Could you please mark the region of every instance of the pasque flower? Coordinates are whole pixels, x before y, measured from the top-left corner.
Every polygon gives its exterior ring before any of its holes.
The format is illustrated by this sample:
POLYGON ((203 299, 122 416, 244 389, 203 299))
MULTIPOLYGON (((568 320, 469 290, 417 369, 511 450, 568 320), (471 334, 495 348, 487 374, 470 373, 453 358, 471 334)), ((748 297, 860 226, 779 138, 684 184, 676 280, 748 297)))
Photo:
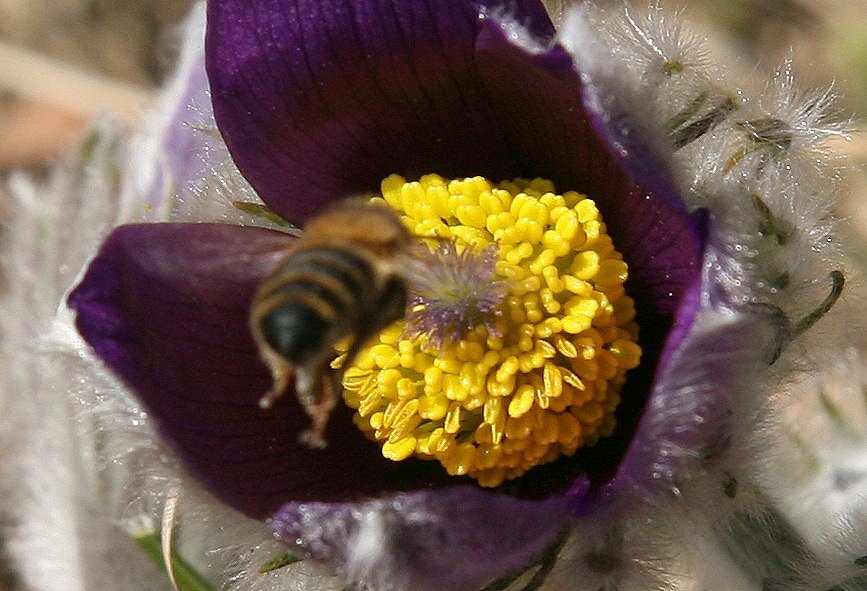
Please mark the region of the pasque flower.
MULTIPOLYGON (((300 227, 333 202, 360 195, 407 193, 399 205, 420 226, 435 218, 457 241, 440 246, 432 276, 457 276, 459 297, 483 303, 482 319, 461 325, 472 313, 456 304, 426 317, 424 287, 414 302, 418 337, 454 344, 473 342, 466 334, 486 330, 485 344, 535 321, 527 349, 516 336, 515 351, 539 351, 540 364, 513 356, 527 387, 506 390, 516 408, 497 413, 498 403, 477 402, 494 446, 497 421, 519 420, 532 405, 572 416, 558 424, 559 433, 587 411, 558 409, 548 385, 579 391, 585 374, 568 374, 581 337, 604 333, 592 354, 630 371, 609 376, 614 393, 597 404, 591 447, 556 441, 562 455, 539 452, 543 460, 478 478, 451 454, 441 465, 409 456, 420 448, 419 438, 390 440, 382 451, 358 429, 349 406, 334 412, 322 451, 298 443, 308 418, 291 392, 266 410, 257 404, 271 382, 248 327, 251 302, 256 290, 297 238, 279 231, 222 224, 156 224, 121 226, 109 236, 69 299, 79 332, 103 361, 132 389, 186 465, 217 498, 251 517, 270 520, 275 534, 298 554, 328 564, 348 578, 379 589, 474 589, 519 572, 558 543, 572 526, 578 538, 618 540, 603 523, 620 524, 625 513, 696 489, 695 504, 730 495, 755 441, 744 437, 753 427, 784 348, 830 309, 842 286, 842 274, 821 272, 834 261, 823 230, 777 199, 780 186, 793 187, 803 155, 819 136, 823 104, 813 103, 809 129, 780 117, 757 116, 700 77, 687 45, 643 27, 627 15, 619 45, 593 32, 592 17, 578 15, 557 35, 542 4, 533 1, 343 0, 211 0, 208 6, 207 66, 216 122, 235 163, 270 210, 300 227), (419 189, 449 185, 431 173, 454 179, 516 180, 501 212, 483 209, 493 185, 446 213, 413 213, 419 189), (576 211, 584 241, 591 225, 603 246, 558 250, 563 235, 575 236, 553 211, 576 211), (562 293, 599 275, 591 312, 562 293), (568 320, 544 324, 545 313, 579 308, 588 325, 568 320), (536 263, 536 283, 522 284, 505 271, 536 263), (731 157, 718 167, 696 166, 714 146, 731 157), (633 301, 642 359, 630 341, 633 301), (531 228, 523 235, 501 240, 506 228, 531 228), (593 271, 571 266, 574 259, 593 259, 593 271), (610 318, 591 324, 596 309, 607 308, 610 318), (401 189, 393 175, 422 180, 401 189), (596 205, 582 205, 568 191, 587 195, 596 205), (473 243, 468 227, 491 240, 473 243), (515 297, 515 309, 490 312, 515 297), (612 304, 622 290, 630 303, 612 304)), ((443 412, 427 414, 442 430, 480 389, 442 394, 443 412)), ((374 365, 346 370, 348 391, 374 365)), ((539 443, 546 418, 527 425, 526 437, 539 443)), ((479 429, 475 442, 454 443, 471 455, 483 444, 479 429)), ((497 384, 510 356, 495 356, 497 384)), ((426 364, 417 373, 447 357, 428 350, 426 364)), ((364 427, 369 433, 381 428, 381 417, 364 427)), ((598 559, 600 573, 617 563, 598 559)))

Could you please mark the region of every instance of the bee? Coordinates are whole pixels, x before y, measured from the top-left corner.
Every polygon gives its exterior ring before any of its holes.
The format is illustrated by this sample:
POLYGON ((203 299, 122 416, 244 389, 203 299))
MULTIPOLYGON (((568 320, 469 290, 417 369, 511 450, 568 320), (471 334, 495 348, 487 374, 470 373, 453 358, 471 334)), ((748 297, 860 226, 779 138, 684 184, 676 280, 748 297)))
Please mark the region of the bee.
POLYGON ((405 315, 408 295, 407 281, 400 274, 401 259, 410 249, 411 237, 396 213, 387 207, 351 199, 334 206, 309 222, 302 236, 261 285, 252 303, 250 317, 251 330, 261 356, 272 374, 273 386, 259 401, 260 408, 268 408, 285 393, 294 376, 296 396, 312 422, 312 428, 301 435, 301 441, 310 447, 325 448, 324 431, 337 401, 343 371, 330 369, 336 343, 347 337, 352 339, 341 367, 348 367, 368 339, 405 315))

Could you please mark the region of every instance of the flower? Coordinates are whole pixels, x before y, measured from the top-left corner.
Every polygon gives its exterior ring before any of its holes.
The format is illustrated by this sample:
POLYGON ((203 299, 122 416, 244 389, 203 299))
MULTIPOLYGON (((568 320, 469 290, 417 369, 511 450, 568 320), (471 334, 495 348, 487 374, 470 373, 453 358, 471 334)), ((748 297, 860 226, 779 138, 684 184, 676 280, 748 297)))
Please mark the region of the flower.
MULTIPOLYGON (((286 395, 267 411, 257 404, 271 382, 248 327, 250 301, 296 238, 275 230, 219 224, 156 224, 121 226, 109 236, 69 299, 79 332, 107 365, 131 388, 188 467, 221 501, 253 518, 270 519, 275 535, 300 555, 320 561, 360 584, 400 589, 475 589, 521 570, 559 544, 567 528, 586 526, 588 539, 614 540, 603 516, 613 524, 636 504, 653 504, 702 483, 738 477, 745 448, 736 437, 751 427, 768 387, 762 382, 790 339, 800 335, 834 303, 836 295, 802 313, 765 294, 754 263, 782 214, 770 206, 766 181, 748 186, 761 204, 750 217, 725 202, 743 187, 729 180, 712 186, 711 197, 691 184, 689 158, 679 170, 675 150, 702 152, 735 107, 724 101, 702 114, 711 94, 698 93, 686 109, 665 114, 666 104, 640 105, 641 92, 689 68, 652 43, 645 43, 657 57, 604 70, 615 62, 583 20, 575 20, 559 40, 541 4, 528 0, 501 2, 362 0, 325 3, 313 0, 212 0, 208 7, 207 64, 216 121, 236 164, 270 210, 300 226, 332 202, 375 191, 390 173, 413 177, 432 172, 456 178, 482 175, 493 180, 544 176, 562 190, 580 191, 594 199, 615 246, 629 266, 626 290, 635 303, 643 359, 620 388, 614 433, 573 456, 556 459, 489 491, 421 460, 390 462, 353 424, 351 409, 342 406, 331 419, 326 450, 311 450, 297 442, 308 421, 295 397, 286 395), (670 125, 670 137, 653 125, 658 119, 670 125), (641 66, 643 87, 628 68, 641 66)), ((788 143, 777 141, 770 157, 759 141, 717 176, 736 172, 750 181, 785 157, 788 143)), ((787 133, 782 118, 774 137, 787 133)))

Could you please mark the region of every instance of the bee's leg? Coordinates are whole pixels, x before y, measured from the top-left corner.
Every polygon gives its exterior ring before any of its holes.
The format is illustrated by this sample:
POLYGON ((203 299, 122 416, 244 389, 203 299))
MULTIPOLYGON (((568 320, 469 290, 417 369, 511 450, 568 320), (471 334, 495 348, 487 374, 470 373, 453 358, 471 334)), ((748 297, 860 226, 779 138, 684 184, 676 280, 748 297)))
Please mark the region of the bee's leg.
POLYGON ((259 407, 263 409, 271 408, 276 400, 280 398, 286 391, 293 376, 293 366, 277 355, 267 355, 265 360, 269 367, 272 375, 272 386, 259 401, 259 407))
POLYGON ((324 435, 330 417, 337 403, 338 397, 332 373, 327 371, 321 377, 320 390, 312 403, 305 406, 305 410, 310 417, 313 424, 310 429, 301 434, 299 441, 310 448, 322 449, 328 445, 324 435))

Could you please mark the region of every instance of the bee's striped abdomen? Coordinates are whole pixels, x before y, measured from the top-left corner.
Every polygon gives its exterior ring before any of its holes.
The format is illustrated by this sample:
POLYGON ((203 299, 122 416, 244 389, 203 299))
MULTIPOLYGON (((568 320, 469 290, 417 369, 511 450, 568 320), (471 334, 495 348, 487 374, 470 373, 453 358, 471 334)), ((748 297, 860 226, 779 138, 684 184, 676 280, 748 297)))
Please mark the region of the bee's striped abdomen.
POLYGON ((261 357, 271 372, 272 386, 259 401, 260 408, 270 408, 292 385, 298 401, 313 421, 312 429, 302 434, 300 439, 307 445, 320 448, 325 446, 324 434, 328 419, 339 398, 342 368, 331 369, 330 364, 337 354, 334 348, 340 340, 347 339, 348 349, 341 359, 347 367, 372 335, 404 316, 407 302, 407 283, 402 271, 403 259, 412 249, 412 239, 396 213, 385 206, 358 200, 344 200, 327 209, 308 223, 299 239, 259 288, 250 311, 250 329, 261 357))
POLYGON ((292 363, 303 364, 308 357, 319 355, 324 347, 330 347, 334 341, 352 332, 359 309, 364 307, 375 289, 372 267, 366 257, 341 248, 313 246, 295 252, 279 265, 271 277, 261 288, 253 308, 259 319, 259 327, 263 338, 276 352, 292 363))

